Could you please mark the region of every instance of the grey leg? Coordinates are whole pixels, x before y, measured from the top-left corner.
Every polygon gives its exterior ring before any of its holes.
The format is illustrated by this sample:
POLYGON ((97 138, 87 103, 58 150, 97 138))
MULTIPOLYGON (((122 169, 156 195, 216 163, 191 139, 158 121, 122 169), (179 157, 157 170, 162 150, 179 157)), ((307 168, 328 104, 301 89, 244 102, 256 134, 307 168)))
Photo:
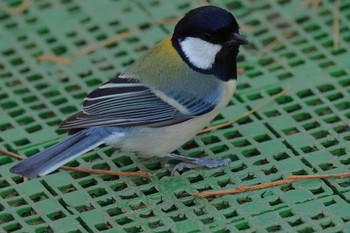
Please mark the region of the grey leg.
POLYGON ((168 155, 169 157, 182 161, 174 167, 171 174, 174 175, 176 171, 181 171, 185 168, 190 168, 188 169, 195 168, 203 167, 208 168, 213 168, 227 166, 231 161, 230 159, 226 159, 218 158, 210 160, 206 160, 201 158, 194 158, 181 155, 173 154, 173 153, 168 155))

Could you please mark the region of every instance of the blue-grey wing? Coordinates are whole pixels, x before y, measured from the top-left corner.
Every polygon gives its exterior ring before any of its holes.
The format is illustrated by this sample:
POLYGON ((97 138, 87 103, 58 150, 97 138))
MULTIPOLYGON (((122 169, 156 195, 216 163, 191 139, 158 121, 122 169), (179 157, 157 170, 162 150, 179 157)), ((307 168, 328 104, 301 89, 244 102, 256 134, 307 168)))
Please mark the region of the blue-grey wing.
POLYGON ((214 108, 215 104, 211 100, 199 99, 186 95, 179 94, 165 93, 152 89, 132 79, 115 78, 99 87, 88 95, 85 99, 81 111, 62 122, 60 127, 69 129, 78 128, 84 128, 96 126, 124 127, 127 126, 142 126, 156 127, 176 124, 190 119, 196 116, 207 113, 214 108))

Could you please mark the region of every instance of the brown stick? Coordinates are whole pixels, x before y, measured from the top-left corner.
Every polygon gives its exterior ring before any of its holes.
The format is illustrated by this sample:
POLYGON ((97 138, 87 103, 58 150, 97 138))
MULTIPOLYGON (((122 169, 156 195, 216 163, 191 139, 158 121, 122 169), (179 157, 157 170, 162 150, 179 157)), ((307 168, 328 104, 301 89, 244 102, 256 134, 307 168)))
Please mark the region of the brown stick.
POLYGON ((71 59, 75 59, 77 58, 88 54, 94 52, 99 49, 107 46, 123 39, 127 36, 131 35, 133 33, 132 30, 127 30, 127 31, 120 33, 117 34, 98 43, 90 46, 79 51, 71 56, 71 59))
POLYGON ((339 33, 340 23, 339 16, 340 0, 336 0, 335 5, 333 16, 333 49, 338 49, 339 47, 339 33))
POLYGON ((304 175, 289 175, 287 179, 280 180, 272 182, 263 183, 258 185, 248 186, 247 187, 243 186, 238 186, 238 187, 234 189, 220 190, 211 191, 200 193, 196 193, 190 194, 196 197, 200 197, 200 198, 218 195, 234 194, 246 192, 251 191, 258 190, 281 185, 288 184, 292 183, 296 181, 310 179, 336 178, 340 178, 340 179, 348 177, 350 177, 350 172, 343 172, 345 173, 333 174, 326 174, 304 175))
POLYGON ((0 148, 0 153, 1 153, 8 156, 15 158, 19 160, 23 160, 26 158, 23 156, 21 156, 12 152, 5 150, 0 148))
POLYGON ((261 109, 274 100, 279 97, 285 94, 289 91, 291 87, 287 87, 279 93, 272 97, 267 100, 253 109, 236 118, 229 121, 225 123, 215 126, 207 128, 199 132, 198 134, 207 133, 207 132, 215 130, 221 128, 231 125, 241 119, 261 109))
POLYGON ((179 20, 179 18, 173 17, 169 18, 166 18, 154 21, 155 24, 159 25, 172 24, 176 24, 179 20))
POLYGON ((50 62, 52 62, 58 64, 62 64, 67 65, 71 63, 72 61, 72 59, 71 58, 67 58, 58 56, 50 55, 39 55, 37 58, 38 61, 41 62, 45 61, 50 62))
POLYGON ((19 6, 15 7, 9 7, 6 5, 2 3, 0 3, 0 10, 4 11, 9 14, 12 15, 17 15, 23 13, 26 9, 30 7, 30 5, 35 1, 33 0, 24 0, 19 6))
POLYGON ((289 174, 288 179, 294 179, 298 180, 303 179, 314 179, 331 178, 343 178, 350 177, 350 172, 343 172, 345 173, 331 174, 324 174, 306 175, 290 175, 289 174))
MULTIPOLYGON (((116 176, 139 176, 148 178, 152 175, 150 174, 142 171, 132 172, 122 172, 106 170, 98 169, 90 169, 75 167, 65 166, 63 166, 59 169, 71 171, 76 171, 85 173, 96 174, 102 174, 116 176)), ((0 148, 0 153, 17 159, 22 160, 26 159, 27 158, 0 148)))
POLYGON ((73 60, 90 53, 94 52, 99 49, 109 45, 118 41, 126 37, 127 36, 132 34, 132 33, 131 29, 122 33, 117 34, 112 37, 98 43, 85 48, 73 54, 68 57, 64 57, 51 55, 41 55, 37 57, 37 60, 41 62, 46 61, 48 62, 52 62, 58 64, 66 64, 64 65, 70 64, 73 60))
MULTIPOLYGON (((258 52, 257 57, 262 57, 264 55, 270 50, 282 42, 281 41, 279 38, 277 38, 275 39, 268 44, 261 50, 258 52)), ((282 39, 287 39, 293 36, 293 34, 291 33, 284 33, 283 37, 285 37, 282 39)))
POLYGON ((209 2, 206 0, 197 0, 197 3, 201 6, 205 6, 209 5, 209 2))
POLYGON ((320 0, 313 0, 312 3, 312 8, 314 9, 318 8, 320 4, 320 0))
POLYGON ((286 179, 288 180, 280 180, 272 182, 264 183, 258 185, 248 186, 247 187, 243 186, 238 186, 237 188, 233 189, 221 190, 211 191, 200 193, 196 193, 190 194, 196 197, 200 197, 200 198, 212 196, 217 195, 235 194, 262 189, 264 189, 270 187, 278 186, 292 183, 297 180, 290 180, 286 179))
POLYGON ((237 74, 243 74, 245 71, 246 70, 242 67, 238 67, 237 70, 237 74))

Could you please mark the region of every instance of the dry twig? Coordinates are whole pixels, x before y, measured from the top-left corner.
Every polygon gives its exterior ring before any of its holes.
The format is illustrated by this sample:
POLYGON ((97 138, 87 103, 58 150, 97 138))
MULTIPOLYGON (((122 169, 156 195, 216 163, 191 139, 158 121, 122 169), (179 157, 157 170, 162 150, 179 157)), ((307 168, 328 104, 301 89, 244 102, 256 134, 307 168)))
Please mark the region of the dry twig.
MULTIPOLYGON (((281 40, 278 38, 275 39, 266 45, 263 49, 258 52, 257 57, 261 57, 267 53, 267 52, 281 43, 281 40)), ((284 33, 283 36, 284 38, 282 39, 287 39, 295 35, 296 34, 290 33, 284 33)))
POLYGON ((231 125, 241 119, 249 115, 250 115, 266 106, 268 104, 277 98, 285 94, 289 91, 291 87, 287 87, 279 93, 273 96, 253 109, 234 119, 225 123, 215 126, 207 128, 201 131, 200 132, 199 134, 205 133, 221 128, 231 125))
POLYGON ((198 4, 201 6, 205 6, 209 5, 209 4, 208 0, 197 0, 198 4))
POLYGON ((155 24, 159 25, 172 24, 176 24, 179 20, 179 18, 173 17, 168 17, 170 18, 166 18, 159 20, 154 21, 155 24))
POLYGON ((237 70, 237 74, 243 74, 245 71, 246 70, 242 67, 238 67, 237 70))
POLYGON ((304 0, 306 1, 302 1, 300 4, 300 8, 309 7, 315 9, 320 5, 320 0, 304 0))
POLYGON ((339 47, 339 39, 340 21, 339 16, 340 0, 336 0, 335 5, 335 6, 333 14, 333 49, 338 49, 339 47))
POLYGON ((212 196, 217 195, 236 194, 251 191, 268 188, 269 187, 279 186, 281 185, 293 183, 296 180, 281 180, 277 181, 264 183, 258 185, 248 186, 247 187, 243 186, 238 186, 238 187, 234 189, 221 190, 209 191, 200 193, 196 193, 190 194, 196 197, 200 197, 200 198, 212 196))
POLYGON ((313 0, 312 2, 312 6, 311 7, 315 9, 319 7, 320 3, 321 0, 313 0))
MULTIPOLYGON (((86 173, 95 174, 102 174, 116 176, 139 176, 149 178, 151 175, 148 173, 142 171, 132 172, 122 172, 106 170, 96 169, 89 169, 76 167, 64 166, 63 166, 59 169, 70 171, 74 171, 86 173)), ((3 149, 0 149, 0 153, 6 155, 20 160, 24 160, 26 157, 13 153, 3 149)))
POLYGON ((200 197, 200 198, 218 195, 236 194, 251 191, 263 189, 276 186, 279 186, 292 183, 300 180, 313 179, 334 178, 343 178, 350 177, 350 172, 344 172, 346 173, 335 174, 331 174, 309 175, 291 175, 286 179, 270 182, 263 183, 258 185, 248 186, 247 187, 243 186, 238 186, 237 188, 233 189, 221 190, 209 191, 201 193, 196 193, 190 194, 196 197, 200 197))
POLYGON ((331 174, 324 174, 306 175, 290 175, 289 174, 288 179, 298 180, 305 179, 314 179, 331 178, 338 178, 342 179, 343 178, 350 177, 350 172, 343 172, 345 173, 331 174))
POLYGON ((44 61, 53 62, 57 64, 70 64, 73 60, 90 53, 94 52, 99 49, 109 45, 118 41, 132 34, 132 33, 131 29, 122 33, 117 34, 105 40, 93 45, 83 49, 74 54, 70 56, 65 58, 65 57, 46 55, 41 55, 37 57, 38 61, 42 62, 44 61))
POLYGON ((4 11, 9 14, 12 15, 17 15, 22 13, 27 9, 31 6, 30 5, 35 1, 33 0, 25 0, 18 6, 14 7, 10 7, 4 4, 5 3, 0 3, 0 10, 4 11))

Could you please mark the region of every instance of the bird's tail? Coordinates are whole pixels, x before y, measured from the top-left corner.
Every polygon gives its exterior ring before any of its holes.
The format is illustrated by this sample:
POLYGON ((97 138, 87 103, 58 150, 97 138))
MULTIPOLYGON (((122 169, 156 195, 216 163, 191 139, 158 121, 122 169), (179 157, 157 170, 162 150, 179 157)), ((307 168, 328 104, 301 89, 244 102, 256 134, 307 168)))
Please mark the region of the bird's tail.
POLYGON ((10 169, 11 172, 20 174, 26 177, 31 178, 39 176, 43 176, 57 169, 62 166, 66 163, 91 150, 105 143, 106 139, 114 133, 104 127, 96 127, 94 128, 86 129, 79 132, 71 136, 59 143, 49 148, 30 157, 16 165, 10 169))

